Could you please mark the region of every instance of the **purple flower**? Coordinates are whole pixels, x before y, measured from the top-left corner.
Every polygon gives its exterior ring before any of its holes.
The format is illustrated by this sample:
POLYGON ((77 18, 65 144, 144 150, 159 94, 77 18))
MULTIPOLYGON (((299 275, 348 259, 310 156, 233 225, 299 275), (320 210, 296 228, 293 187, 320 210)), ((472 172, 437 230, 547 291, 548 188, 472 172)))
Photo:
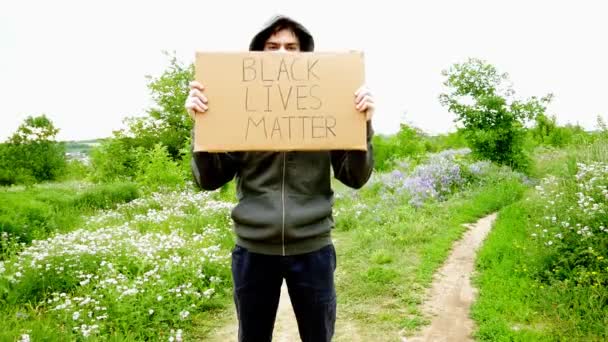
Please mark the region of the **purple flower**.
POLYGON ((436 154, 431 155, 427 163, 418 166, 414 169, 409 177, 405 177, 401 171, 396 170, 391 173, 388 179, 384 179, 386 185, 397 190, 399 192, 405 191, 411 196, 410 204, 414 206, 418 207, 428 200, 431 199, 443 200, 446 196, 464 185, 466 181, 462 176, 460 165, 455 161, 456 157, 470 153, 470 149, 463 149, 459 150, 446 150, 436 154))

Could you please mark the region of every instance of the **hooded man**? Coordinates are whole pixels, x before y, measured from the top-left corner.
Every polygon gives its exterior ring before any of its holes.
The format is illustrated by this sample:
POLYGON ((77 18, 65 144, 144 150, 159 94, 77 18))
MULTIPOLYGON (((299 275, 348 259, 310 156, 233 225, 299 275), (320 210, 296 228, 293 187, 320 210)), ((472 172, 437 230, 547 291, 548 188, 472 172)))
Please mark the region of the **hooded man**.
MULTIPOLYGON (((304 341, 330 341, 333 335, 336 316, 336 294, 334 284, 334 273, 336 266, 336 254, 331 238, 331 229, 335 226, 332 214, 333 194, 331 187, 331 167, 335 177, 347 186, 358 189, 366 183, 372 172, 374 161, 371 141, 373 134, 371 122, 374 106, 372 95, 363 85, 353 96, 353 106, 367 118, 367 151, 334 150, 330 151, 258 152, 213 153, 207 152, 194 152, 191 165, 194 178, 199 187, 205 190, 215 190, 236 177, 238 203, 232 212, 236 242, 232 255, 232 272, 234 287, 234 297, 239 323, 239 341, 271 341, 282 283, 285 279, 298 325, 300 337, 304 341)), ((285 53, 314 52, 314 40, 310 32, 299 23, 287 17, 274 17, 251 41, 249 51, 273 51, 285 53)), ((185 106, 191 116, 204 113, 210 105, 204 93, 204 86, 195 81, 190 84, 191 89, 185 106)))

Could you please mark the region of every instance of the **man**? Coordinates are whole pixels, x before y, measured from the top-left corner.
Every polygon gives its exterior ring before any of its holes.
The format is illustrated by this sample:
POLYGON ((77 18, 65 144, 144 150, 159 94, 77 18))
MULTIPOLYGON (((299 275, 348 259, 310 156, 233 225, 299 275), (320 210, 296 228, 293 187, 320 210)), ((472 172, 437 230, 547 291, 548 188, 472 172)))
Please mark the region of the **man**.
MULTIPOLYGON (((236 177, 238 203, 231 213, 237 238, 232 254, 232 273, 234 285, 234 297, 239 323, 239 341, 271 341, 282 282, 285 278, 298 325, 302 341, 330 341, 333 335, 336 316, 336 296, 334 284, 336 257, 330 234, 334 224, 332 215, 333 195, 330 182, 330 166, 336 178, 351 188, 360 188, 367 182, 373 169, 372 130, 371 122, 374 106, 373 99, 368 89, 362 86, 353 96, 353 106, 367 118, 367 151, 257 152, 213 153, 193 152, 192 169, 195 180, 202 189, 215 190, 236 177)), ((285 53, 314 50, 314 39, 302 25, 287 17, 275 17, 251 40, 250 51, 273 51, 285 53)), ((204 94, 204 86, 197 82, 192 82, 186 107, 191 116, 205 112, 211 105, 204 94)))

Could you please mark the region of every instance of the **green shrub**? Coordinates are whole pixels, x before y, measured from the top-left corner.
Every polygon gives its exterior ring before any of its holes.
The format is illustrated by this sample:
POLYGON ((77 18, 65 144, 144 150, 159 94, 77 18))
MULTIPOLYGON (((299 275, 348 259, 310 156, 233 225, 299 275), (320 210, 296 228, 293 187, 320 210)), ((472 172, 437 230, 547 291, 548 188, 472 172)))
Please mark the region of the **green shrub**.
POLYGON ((141 149, 138 150, 137 169, 135 178, 138 183, 155 191, 161 187, 174 188, 185 184, 183 171, 179 164, 173 161, 169 155, 166 147, 160 144, 156 144, 152 150, 148 151, 141 149))
POLYGON ((136 158, 135 152, 132 146, 130 146, 127 139, 109 139, 104 141, 98 146, 91 151, 91 162, 93 171, 92 176, 92 180, 96 182, 110 182, 118 180, 127 180, 132 178, 135 172, 136 158))
POLYGON ((56 180, 65 170, 65 148, 63 144, 55 141, 55 136, 59 131, 45 115, 36 117, 28 116, 14 134, 8 139, 7 143, 0 144, 0 185, 21 184, 30 184, 37 182, 56 180))
POLYGON ((514 91, 508 84, 508 75, 499 73, 495 67, 479 59, 470 59, 466 62, 454 64, 451 68, 442 72, 446 78, 444 85, 448 87, 448 92, 440 94, 440 103, 457 116, 456 121, 462 123, 464 135, 475 155, 482 159, 490 160, 523 171, 527 171, 530 165, 530 159, 524 148, 526 130, 525 124, 539 115, 544 115, 545 108, 552 98, 551 94, 541 98, 532 97, 526 100, 519 100, 513 99, 514 91))
POLYGON ((62 181, 69 180, 85 180, 90 174, 92 170, 91 170, 90 166, 79 160, 69 160, 66 164, 65 174, 61 178, 62 181))
POLYGON ((402 160, 406 158, 416 160, 423 157, 426 152, 431 148, 426 142, 427 136, 419 130, 402 123, 400 129, 396 134, 389 136, 375 135, 373 139, 375 165, 375 169, 379 171, 387 171, 394 168, 398 160, 402 160))

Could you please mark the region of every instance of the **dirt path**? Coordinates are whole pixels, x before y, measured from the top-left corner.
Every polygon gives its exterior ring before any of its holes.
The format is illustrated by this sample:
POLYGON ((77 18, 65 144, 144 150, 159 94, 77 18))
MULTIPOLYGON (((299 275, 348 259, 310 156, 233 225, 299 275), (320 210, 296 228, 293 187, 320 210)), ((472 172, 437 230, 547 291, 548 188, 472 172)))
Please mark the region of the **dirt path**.
MULTIPOLYGON (((428 300, 423 304, 423 312, 429 316, 433 316, 431 325, 425 328, 418 337, 403 337, 402 341, 412 342, 427 341, 439 342, 444 341, 472 341, 470 335, 473 329, 473 323, 469 316, 469 308, 473 301, 475 294, 470 282, 470 277, 473 269, 476 252, 491 228, 496 216, 492 214, 469 226, 469 230, 464 234, 462 239, 456 242, 446 262, 436 274, 432 286, 427 295, 428 300)), ((286 287, 284 282, 281 291, 281 296, 274 330, 273 341, 282 342, 300 341, 297 326, 286 287)), ((336 324, 336 331, 334 340, 338 342, 343 341, 356 342, 365 340, 360 333, 356 324, 338 318, 336 324)), ((238 330, 236 315, 233 315, 229 322, 209 339, 217 342, 236 341, 238 330)))
POLYGON ((476 252, 491 229, 493 223, 496 218, 496 213, 479 220, 475 225, 469 225, 469 230, 464 234, 463 238, 455 243, 451 253, 442 268, 435 274, 435 278, 428 296, 429 300, 423 304, 423 312, 433 316, 431 325, 425 328, 419 336, 404 338, 403 341, 411 342, 426 341, 472 341, 471 335, 474 326, 473 322, 469 317, 469 310, 475 296, 475 289, 471 286, 470 277, 473 271, 476 252))

